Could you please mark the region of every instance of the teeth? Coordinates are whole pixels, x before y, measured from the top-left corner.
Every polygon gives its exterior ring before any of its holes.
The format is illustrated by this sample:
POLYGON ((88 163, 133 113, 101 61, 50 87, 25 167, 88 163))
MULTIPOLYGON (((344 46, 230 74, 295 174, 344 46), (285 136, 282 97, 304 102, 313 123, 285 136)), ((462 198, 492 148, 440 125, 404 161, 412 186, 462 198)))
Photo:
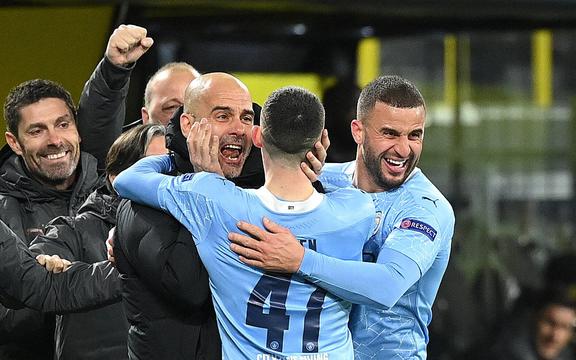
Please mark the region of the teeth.
POLYGON ((241 145, 233 144, 227 144, 223 146, 221 150, 221 154, 227 159, 232 161, 236 161, 240 156, 242 152, 243 147, 241 145))
POLYGON ((386 161, 393 165, 398 166, 403 166, 406 162, 406 160, 399 161, 390 159, 386 159, 386 161))
POLYGON ((60 153, 54 154, 50 154, 46 156, 49 160, 55 160, 63 157, 67 154, 66 153, 65 151, 60 153))
POLYGON ((239 145, 233 145, 229 144, 231 145, 225 145, 224 148, 236 150, 240 150, 243 148, 239 145))

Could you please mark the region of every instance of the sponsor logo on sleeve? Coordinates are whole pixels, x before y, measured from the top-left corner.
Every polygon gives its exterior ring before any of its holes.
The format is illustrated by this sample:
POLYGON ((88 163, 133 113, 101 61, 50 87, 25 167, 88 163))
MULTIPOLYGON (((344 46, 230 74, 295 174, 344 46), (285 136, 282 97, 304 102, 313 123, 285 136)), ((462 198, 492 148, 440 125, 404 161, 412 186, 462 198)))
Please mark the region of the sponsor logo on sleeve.
POLYGON ((437 232, 433 227, 421 221, 407 218, 402 220, 400 224, 400 228, 403 229, 415 231, 419 232, 425 235, 432 241, 434 241, 436 236, 437 232))

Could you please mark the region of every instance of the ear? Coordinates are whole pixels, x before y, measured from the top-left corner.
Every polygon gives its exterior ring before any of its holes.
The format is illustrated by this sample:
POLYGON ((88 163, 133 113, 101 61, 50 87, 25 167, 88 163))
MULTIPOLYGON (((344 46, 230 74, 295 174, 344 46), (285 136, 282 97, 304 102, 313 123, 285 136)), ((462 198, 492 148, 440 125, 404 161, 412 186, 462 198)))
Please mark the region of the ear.
POLYGON ((187 113, 182 113, 180 117, 180 125, 181 131, 184 137, 187 138, 190 131, 191 127, 194 122, 194 120, 193 116, 187 113))
POLYGON ((261 127, 257 125, 254 125, 252 128, 252 140, 254 145, 259 148, 262 148, 262 140, 261 127))
POLYGON ((363 124, 360 120, 355 119, 350 123, 351 131, 354 141, 358 144, 362 144, 364 140, 363 137, 364 137, 363 130, 364 125, 363 124))
POLYGON ((141 109, 142 123, 144 124, 148 124, 149 120, 149 116, 148 111, 146 107, 142 107, 141 109))
POLYGON ((113 183, 117 175, 108 175, 108 179, 110 183, 110 184, 114 184, 113 183))
POLYGON ((15 153, 20 156, 23 154, 23 151, 18 140, 16 136, 10 132, 5 132, 5 138, 6 142, 14 152, 15 153))

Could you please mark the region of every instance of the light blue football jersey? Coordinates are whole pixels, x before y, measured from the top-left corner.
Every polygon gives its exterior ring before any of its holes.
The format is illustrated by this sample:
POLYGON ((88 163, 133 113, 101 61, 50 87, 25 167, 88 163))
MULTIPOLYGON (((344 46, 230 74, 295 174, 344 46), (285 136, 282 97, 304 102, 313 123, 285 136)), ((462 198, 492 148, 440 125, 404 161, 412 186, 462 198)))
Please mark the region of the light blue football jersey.
MULTIPOLYGON (((420 169, 416 168, 401 186, 390 191, 375 194, 375 206, 381 217, 378 232, 364 246, 364 261, 383 263, 387 260, 378 257, 382 249, 386 248, 394 250, 409 257, 417 264, 420 271, 419 280, 406 291, 394 305, 387 309, 383 309, 365 305, 354 305, 349 324, 353 337, 356 360, 377 359, 426 359, 426 348, 429 338, 427 328, 432 318, 432 306, 448 263, 455 221, 454 213, 449 203, 436 187, 427 179, 420 169)), ((341 164, 327 164, 323 169, 320 179, 328 192, 351 185, 355 168, 355 161, 341 164)), ((372 285, 381 287, 381 292, 387 292, 387 283, 372 285)), ((361 275, 356 273, 356 278, 361 279, 361 275)))
POLYGON ((264 216, 289 228, 306 248, 337 258, 360 261, 363 246, 375 229, 374 205, 371 196, 349 187, 326 195, 315 192, 308 200, 301 202, 286 202, 277 198, 264 188, 249 191, 238 188, 231 182, 215 174, 201 173, 173 177, 154 173, 169 171, 169 157, 147 157, 119 176, 114 184, 120 195, 141 203, 162 208, 174 215, 192 233, 199 253, 210 277, 210 284, 223 346, 223 359, 270 360, 274 359, 323 360, 353 359, 353 348, 348 323, 351 304, 336 297, 307 281, 297 274, 289 275, 266 273, 242 263, 229 247, 228 232, 238 232, 236 225, 240 220, 260 225, 264 216))

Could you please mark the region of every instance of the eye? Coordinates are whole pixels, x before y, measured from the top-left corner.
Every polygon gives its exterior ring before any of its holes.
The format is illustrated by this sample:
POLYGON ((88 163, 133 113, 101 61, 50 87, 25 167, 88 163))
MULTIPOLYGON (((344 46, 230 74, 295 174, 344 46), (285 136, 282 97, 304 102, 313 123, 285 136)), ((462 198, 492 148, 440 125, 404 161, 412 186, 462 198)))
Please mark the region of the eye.
POLYGON ((27 131, 27 133, 28 135, 33 136, 37 136, 41 134, 42 130, 39 128, 33 128, 27 131))
POLYGON ((422 137, 423 133, 420 131, 416 131, 418 132, 413 132, 409 134, 408 138, 411 140, 420 140, 422 137))
POLYGON ((221 113, 216 115, 216 119, 220 121, 226 121, 229 117, 229 115, 225 113, 221 113))
POLYGON ((173 105, 171 106, 170 106, 163 108, 163 111, 168 113, 172 113, 176 111, 179 107, 179 105, 173 105))
POLYGON ((382 135, 383 135, 387 137, 394 137, 396 136, 396 132, 394 130, 388 129, 384 129, 381 131, 382 135))
POLYGON ((242 122, 248 124, 252 124, 253 122, 253 116, 251 115, 246 115, 241 118, 241 120, 242 122))
POLYGON ((59 122, 58 127, 65 129, 69 128, 70 127, 70 123, 65 121, 60 123, 59 122))

